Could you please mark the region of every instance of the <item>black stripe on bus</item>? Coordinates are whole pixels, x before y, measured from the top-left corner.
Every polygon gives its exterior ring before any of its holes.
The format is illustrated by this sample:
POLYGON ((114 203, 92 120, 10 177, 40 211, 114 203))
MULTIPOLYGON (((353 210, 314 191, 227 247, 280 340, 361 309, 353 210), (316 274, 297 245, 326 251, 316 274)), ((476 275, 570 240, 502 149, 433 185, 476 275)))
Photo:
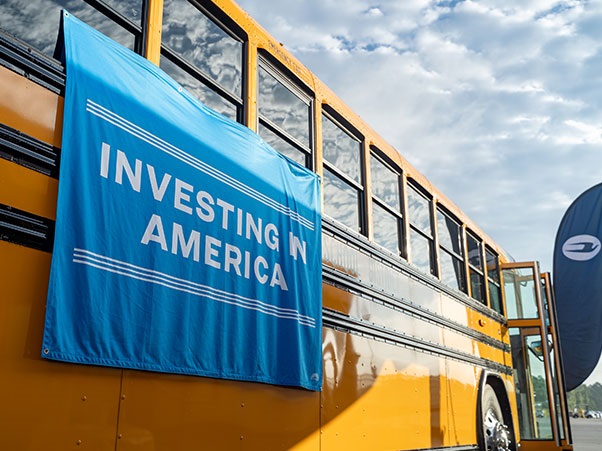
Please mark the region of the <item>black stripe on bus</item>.
POLYGON ((28 168, 37 171, 54 178, 58 178, 59 160, 60 150, 47 143, 31 137, 17 130, 0 123, 0 157, 28 168))
POLYGON ((65 84, 65 71, 63 66, 56 60, 47 56, 16 38, 0 31, 0 64, 58 94, 63 92, 65 84))
POLYGON ((6 241, 44 251, 51 253, 54 236, 54 221, 49 219, 26 212, 0 203, 0 240, 6 241))
POLYGON ((406 299, 393 297, 373 288, 372 286, 363 283, 351 276, 326 265, 323 265, 323 282, 378 303, 392 309, 437 325, 455 331, 487 345, 505 352, 510 352, 509 345, 488 335, 453 321, 429 310, 425 309, 416 303, 406 299))
POLYGON ((362 319, 343 314, 328 308, 323 308, 322 313, 324 326, 339 331, 386 343, 411 349, 421 352, 435 355, 482 367, 504 374, 508 375, 512 374, 512 368, 487 359, 482 358, 443 346, 436 343, 426 341, 376 324, 362 319))

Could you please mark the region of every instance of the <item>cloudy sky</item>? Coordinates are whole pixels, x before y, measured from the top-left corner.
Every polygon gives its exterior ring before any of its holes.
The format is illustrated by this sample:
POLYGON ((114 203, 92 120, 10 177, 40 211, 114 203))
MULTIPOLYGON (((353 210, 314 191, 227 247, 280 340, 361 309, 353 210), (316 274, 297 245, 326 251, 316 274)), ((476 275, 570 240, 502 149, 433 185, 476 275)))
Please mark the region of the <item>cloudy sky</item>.
MULTIPOLYGON (((602 180, 602 2, 590 1, 517 0, 441 1, 419 0, 237 0, 240 5, 310 69, 517 260, 539 260, 543 271, 552 271, 552 255, 557 228, 567 207, 581 193, 602 180)), ((597 379, 602 382, 602 370, 597 379)))

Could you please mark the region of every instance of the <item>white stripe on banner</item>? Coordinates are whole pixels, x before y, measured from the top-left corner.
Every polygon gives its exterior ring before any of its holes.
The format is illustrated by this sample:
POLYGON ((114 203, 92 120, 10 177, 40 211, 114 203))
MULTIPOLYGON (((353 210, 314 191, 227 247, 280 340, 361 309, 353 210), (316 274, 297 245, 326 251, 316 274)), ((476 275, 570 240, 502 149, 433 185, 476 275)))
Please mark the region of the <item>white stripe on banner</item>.
POLYGON ((295 320, 301 325, 315 328, 315 318, 300 314, 297 310, 278 307, 261 301, 220 290, 190 281, 172 276, 168 274, 142 267, 123 261, 118 260, 83 249, 74 248, 73 257, 73 262, 90 266, 98 269, 128 277, 149 283, 157 284, 171 289, 188 293, 201 297, 270 315, 278 318, 295 320))
POLYGON ((220 181, 225 184, 287 216, 301 225, 310 230, 314 231, 314 226, 313 222, 287 207, 219 170, 213 167, 156 136, 144 129, 89 99, 87 99, 86 107, 86 111, 119 128, 192 167, 220 181))

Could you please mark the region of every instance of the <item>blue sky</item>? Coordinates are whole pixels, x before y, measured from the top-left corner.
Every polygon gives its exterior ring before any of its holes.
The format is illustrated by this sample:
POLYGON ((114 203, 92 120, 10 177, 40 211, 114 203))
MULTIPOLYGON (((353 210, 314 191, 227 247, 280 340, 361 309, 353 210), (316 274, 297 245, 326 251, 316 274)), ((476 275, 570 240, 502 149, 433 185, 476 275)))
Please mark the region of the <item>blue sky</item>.
MULTIPOLYGON (((424 0, 290 0, 279 2, 268 0, 238 0, 239 4, 315 74, 491 236, 516 260, 539 260, 543 271, 552 271, 552 255, 557 227, 566 209, 581 192, 602 181, 602 16, 602 2, 535 0, 432 1, 424 0)), ((602 369, 589 379, 602 382, 602 369)))

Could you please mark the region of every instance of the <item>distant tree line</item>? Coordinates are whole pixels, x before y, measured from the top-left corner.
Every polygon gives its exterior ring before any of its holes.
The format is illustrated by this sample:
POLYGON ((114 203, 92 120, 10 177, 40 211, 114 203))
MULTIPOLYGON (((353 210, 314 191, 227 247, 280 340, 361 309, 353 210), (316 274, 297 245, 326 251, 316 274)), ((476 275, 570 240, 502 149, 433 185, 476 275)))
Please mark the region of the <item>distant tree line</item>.
POLYGON ((568 405, 569 411, 571 412, 575 409, 583 409, 583 411, 589 410, 602 411, 602 384, 597 382, 592 385, 581 385, 575 389, 567 393, 568 405))

